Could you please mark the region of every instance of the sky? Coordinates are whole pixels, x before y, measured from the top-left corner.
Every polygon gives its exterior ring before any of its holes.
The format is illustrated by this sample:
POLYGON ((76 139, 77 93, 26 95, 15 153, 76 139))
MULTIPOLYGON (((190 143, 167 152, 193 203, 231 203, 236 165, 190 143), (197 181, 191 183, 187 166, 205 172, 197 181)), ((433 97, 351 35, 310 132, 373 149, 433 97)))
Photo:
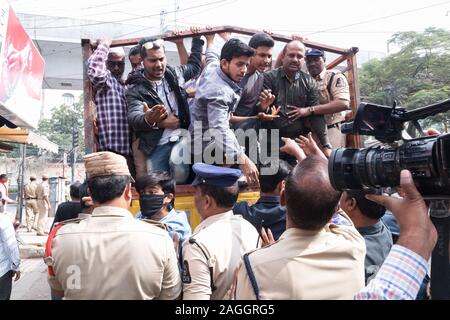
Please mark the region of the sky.
MULTIPOLYGON (((15 11, 19 13, 27 13, 63 17, 79 18, 104 22, 119 21, 130 24, 159 28, 161 11, 166 10, 165 25, 182 29, 188 26, 207 26, 232 25, 270 31, 287 35, 296 34, 303 36, 313 41, 345 48, 355 46, 368 51, 386 53, 396 48, 388 47, 387 42, 393 33, 404 31, 422 31, 430 26, 450 30, 450 1, 425 1, 421 0, 397 1, 391 0, 363 1, 359 0, 343 1, 303 1, 281 0, 273 1, 259 0, 154 0, 150 1, 134 0, 79 0, 75 1, 59 0, 9 0, 15 11)), ((45 28, 51 27, 62 28, 65 27, 57 19, 52 24, 36 27, 45 28)))

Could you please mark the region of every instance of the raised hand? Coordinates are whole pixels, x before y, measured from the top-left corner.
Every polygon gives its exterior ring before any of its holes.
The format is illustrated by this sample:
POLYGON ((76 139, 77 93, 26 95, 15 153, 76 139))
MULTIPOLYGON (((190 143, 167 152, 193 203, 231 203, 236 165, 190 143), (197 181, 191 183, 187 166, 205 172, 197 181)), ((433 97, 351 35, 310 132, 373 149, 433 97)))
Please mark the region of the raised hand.
POLYGON ((143 102, 143 107, 145 120, 150 124, 157 123, 162 121, 167 118, 168 115, 166 110, 164 106, 162 105, 156 105, 151 108, 149 108, 146 102, 143 102))
POLYGON ((258 113, 257 118, 258 120, 263 121, 272 121, 275 119, 280 117, 279 113, 280 109, 280 107, 278 107, 272 106, 270 109, 271 113, 269 114, 267 114, 263 112, 258 113))
POLYGON ((311 131, 306 137, 301 135, 297 138, 295 140, 307 156, 315 155, 328 159, 318 146, 312 136, 312 135, 311 131))
POLYGON ((262 91, 260 95, 260 100, 261 110, 267 110, 268 107, 272 105, 276 98, 276 96, 272 94, 270 89, 266 89, 262 91))

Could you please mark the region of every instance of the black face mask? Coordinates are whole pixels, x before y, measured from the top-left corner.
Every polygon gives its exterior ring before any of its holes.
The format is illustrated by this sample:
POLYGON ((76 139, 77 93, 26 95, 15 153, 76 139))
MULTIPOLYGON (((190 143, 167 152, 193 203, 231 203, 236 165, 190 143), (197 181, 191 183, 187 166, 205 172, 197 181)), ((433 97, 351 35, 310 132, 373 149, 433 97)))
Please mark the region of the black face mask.
POLYGON ((157 213, 162 209, 165 196, 164 194, 154 194, 150 195, 140 195, 139 198, 141 213, 145 218, 150 218, 157 213))

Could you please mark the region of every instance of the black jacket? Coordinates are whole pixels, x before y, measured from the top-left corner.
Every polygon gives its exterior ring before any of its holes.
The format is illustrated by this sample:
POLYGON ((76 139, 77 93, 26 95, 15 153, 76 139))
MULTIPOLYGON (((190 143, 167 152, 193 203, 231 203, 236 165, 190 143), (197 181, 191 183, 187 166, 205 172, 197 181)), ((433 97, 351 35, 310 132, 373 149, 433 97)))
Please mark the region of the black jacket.
MULTIPOLYGON (((128 104, 128 122, 136 134, 140 138, 139 149, 149 157, 157 145, 163 133, 164 129, 157 129, 153 128, 146 123, 144 119, 143 102, 146 102, 149 108, 159 104, 163 104, 148 80, 143 75, 143 70, 133 75, 133 86, 129 88, 126 95, 128 104)), ((185 82, 199 74, 201 70, 201 57, 202 47, 204 42, 199 38, 193 38, 191 52, 187 64, 174 67, 167 65, 164 77, 175 94, 178 106, 178 114, 181 128, 188 129, 190 122, 189 109, 187 101, 187 96, 184 87, 185 82)))
POLYGON ((271 230, 275 240, 278 240, 281 235, 286 229, 286 209, 280 203, 279 197, 263 196, 251 207, 246 201, 237 203, 233 208, 233 213, 237 215, 241 215, 255 227, 259 234, 261 231, 261 227, 268 228, 271 230))

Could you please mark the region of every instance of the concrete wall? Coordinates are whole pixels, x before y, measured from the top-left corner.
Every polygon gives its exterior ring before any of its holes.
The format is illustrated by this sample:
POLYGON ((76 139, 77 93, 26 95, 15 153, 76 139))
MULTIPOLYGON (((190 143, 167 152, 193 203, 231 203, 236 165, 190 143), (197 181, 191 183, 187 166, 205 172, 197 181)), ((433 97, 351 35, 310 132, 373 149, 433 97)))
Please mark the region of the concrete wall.
MULTIPOLYGON (((25 182, 29 182, 29 176, 33 174, 37 176, 39 182, 42 174, 46 174, 50 177, 63 177, 63 172, 64 170, 64 177, 69 181, 71 181, 71 169, 68 165, 63 169, 63 163, 48 163, 45 159, 37 157, 27 157, 25 164, 25 182)), ((0 173, 7 173, 10 179, 10 186, 16 189, 19 170, 21 163, 20 159, 0 158, 0 173)), ((75 169, 75 180, 84 181, 85 177, 84 163, 77 163, 75 169)))

